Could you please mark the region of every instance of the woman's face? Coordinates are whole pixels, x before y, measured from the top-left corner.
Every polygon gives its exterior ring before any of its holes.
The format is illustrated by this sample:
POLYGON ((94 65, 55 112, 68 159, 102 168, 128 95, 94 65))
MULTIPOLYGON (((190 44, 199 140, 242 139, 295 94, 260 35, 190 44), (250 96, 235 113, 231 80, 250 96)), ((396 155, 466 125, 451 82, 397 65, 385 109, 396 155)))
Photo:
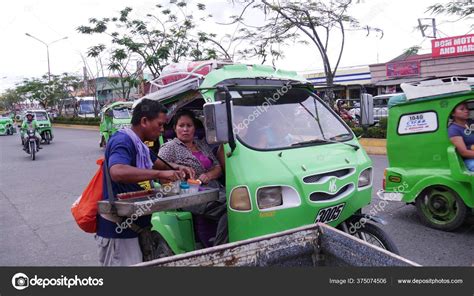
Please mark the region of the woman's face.
POLYGON ((465 120, 469 119, 469 110, 466 103, 465 105, 464 103, 459 105, 454 109, 454 110, 452 114, 454 119, 465 120))
POLYGON ((177 136, 178 139, 184 143, 190 142, 193 141, 195 132, 195 126, 192 119, 188 116, 181 116, 178 120, 175 128, 175 132, 177 136))

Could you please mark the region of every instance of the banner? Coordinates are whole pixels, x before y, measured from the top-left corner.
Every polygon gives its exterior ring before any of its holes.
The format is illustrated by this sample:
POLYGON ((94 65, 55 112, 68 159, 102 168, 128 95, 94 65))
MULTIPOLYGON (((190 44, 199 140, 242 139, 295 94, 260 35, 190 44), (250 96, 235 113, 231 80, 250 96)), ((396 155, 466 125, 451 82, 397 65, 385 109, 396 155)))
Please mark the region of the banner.
POLYGON ((456 56, 470 54, 474 54, 474 34, 470 34, 472 35, 458 36, 451 37, 445 38, 432 40, 432 57, 435 58, 447 56, 456 56))

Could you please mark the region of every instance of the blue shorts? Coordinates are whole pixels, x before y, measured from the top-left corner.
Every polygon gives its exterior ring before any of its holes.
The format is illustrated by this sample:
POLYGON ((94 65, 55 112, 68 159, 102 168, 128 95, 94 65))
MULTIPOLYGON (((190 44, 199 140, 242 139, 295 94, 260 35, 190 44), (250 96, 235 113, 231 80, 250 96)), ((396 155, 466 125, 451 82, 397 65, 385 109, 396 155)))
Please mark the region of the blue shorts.
POLYGON ((464 159, 464 162, 466 167, 469 171, 474 172, 474 159, 464 159))

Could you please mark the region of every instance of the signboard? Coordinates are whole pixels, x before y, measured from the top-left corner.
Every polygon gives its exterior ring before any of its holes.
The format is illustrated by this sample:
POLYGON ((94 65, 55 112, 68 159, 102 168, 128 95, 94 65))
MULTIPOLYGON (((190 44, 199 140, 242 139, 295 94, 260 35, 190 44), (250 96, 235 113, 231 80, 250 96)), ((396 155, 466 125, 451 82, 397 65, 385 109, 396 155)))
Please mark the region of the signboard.
POLYGON ((415 76, 420 75, 420 62, 418 61, 404 61, 400 62, 388 63, 386 66, 386 76, 389 78, 401 77, 408 76, 415 76))
POLYGON ((438 125, 437 114, 434 112, 425 112, 423 113, 415 113, 404 115, 400 119, 398 127, 398 134, 402 135, 423 133, 436 131, 438 129, 438 125))
POLYGON ((458 36, 432 40, 432 57, 456 56, 468 54, 474 54, 474 34, 469 35, 458 36))

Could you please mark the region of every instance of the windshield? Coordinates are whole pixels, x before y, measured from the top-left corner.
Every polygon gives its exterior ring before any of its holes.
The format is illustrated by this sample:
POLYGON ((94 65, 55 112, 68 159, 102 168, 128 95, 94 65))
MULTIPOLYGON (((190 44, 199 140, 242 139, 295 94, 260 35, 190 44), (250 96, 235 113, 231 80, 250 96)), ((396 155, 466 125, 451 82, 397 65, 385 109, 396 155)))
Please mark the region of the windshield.
POLYGON ((114 109, 113 112, 113 117, 117 119, 127 119, 131 118, 131 110, 129 109, 114 109))
POLYGON ((47 115, 45 112, 35 112, 35 117, 34 119, 38 121, 44 121, 48 120, 47 115))
POLYGON ((94 102, 92 101, 88 101, 83 100, 79 101, 79 113, 81 114, 94 113, 94 102))
POLYGON ((235 90, 230 92, 233 98, 233 129, 239 140, 251 148, 262 149, 276 149, 294 147, 300 145, 305 145, 328 141, 343 141, 352 139, 352 134, 340 120, 318 99, 307 90, 294 88, 283 94, 276 89, 264 90, 235 90))

